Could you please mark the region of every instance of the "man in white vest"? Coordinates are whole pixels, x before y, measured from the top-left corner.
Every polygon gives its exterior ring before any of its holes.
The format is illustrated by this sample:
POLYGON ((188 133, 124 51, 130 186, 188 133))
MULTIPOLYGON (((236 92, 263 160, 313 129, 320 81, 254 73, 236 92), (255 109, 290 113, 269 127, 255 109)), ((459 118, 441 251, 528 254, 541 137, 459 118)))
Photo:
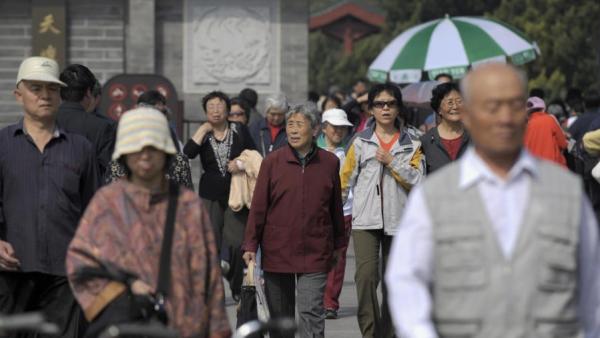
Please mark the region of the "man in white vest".
POLYGON ((432 175, 412 192, 391 250, 386 276, 390 307, 397 335, 404 338, 460 337, 487 338, 576 337, 583 332, 585 338, 600 337, 600 252, 596 219, 578 178, 559 166, 533 157, 522 146, 527 121, 526 100, 526 77, 512 66, 503 64, 488 64, 471 71, 460 84, 464 98, 463 121, 472 138, 473 145, 461 159, 432 175))

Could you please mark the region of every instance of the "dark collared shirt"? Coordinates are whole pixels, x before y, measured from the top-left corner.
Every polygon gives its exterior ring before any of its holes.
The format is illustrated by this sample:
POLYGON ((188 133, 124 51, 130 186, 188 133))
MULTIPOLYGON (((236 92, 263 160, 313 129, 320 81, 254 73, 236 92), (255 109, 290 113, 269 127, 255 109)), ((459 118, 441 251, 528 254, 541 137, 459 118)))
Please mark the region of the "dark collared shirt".
POLYGON ((116 136, 116 124, 108 118, 102 118, 95 114, 86 112, 84 108, 80 103, 74 102, 63 102, 59 108, 56 119, 61 128, 67 132, 82 135, 91 143, 96 155, 100 173, 102 175, 106 172, 114 148, 114 144, 116 136))
POLYGON ((59 129, 41 153, 23 127, 23 121, 0 130, 0 239, 9 242, 13 247, 23 272, 39 272, 57 275, 65 275, 65 260, 67 248, 76 230, 80 217, 99 184, 98 169, 91 143, 82 136, 65 132, 59 129))

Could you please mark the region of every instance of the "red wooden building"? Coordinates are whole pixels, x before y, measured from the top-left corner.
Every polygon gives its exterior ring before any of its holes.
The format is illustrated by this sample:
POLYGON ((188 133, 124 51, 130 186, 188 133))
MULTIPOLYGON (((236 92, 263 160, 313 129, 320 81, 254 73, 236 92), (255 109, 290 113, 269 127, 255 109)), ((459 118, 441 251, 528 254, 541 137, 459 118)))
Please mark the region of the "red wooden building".
POLYGON ((360 1, 339 1, 328 8, 310 15, 309 28, 311 32, 318 30, 331 37, 344 43, 344 53, 347 55, 352 53, 353 43, 369 35, 380 32, 381 28, 385 21, 385 17, 381 10, 374 6, 360 1))

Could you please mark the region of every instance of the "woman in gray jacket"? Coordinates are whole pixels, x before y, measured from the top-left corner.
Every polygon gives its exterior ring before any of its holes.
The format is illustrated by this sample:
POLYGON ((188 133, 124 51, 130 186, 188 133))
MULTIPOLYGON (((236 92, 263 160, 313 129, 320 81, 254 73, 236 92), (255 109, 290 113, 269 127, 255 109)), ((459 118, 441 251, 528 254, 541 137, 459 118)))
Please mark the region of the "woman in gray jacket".
POLYGON ((405 127, 399 115, 402 108, 402 97, 399 88, 392 83, 374 85, 368 95, 368 106, 373 118, 367 122, 367 128, 356 135, 347 151, 341 174, 342 192, 344 202, 350 190, 354 193, 352 225, 356 262, 356 273, 355 278, 358 297, 358 322, 363 337, 392 337, 394 332, 387 305, 387 292, 383 285, 383 301, 380 309, 377 297, 377 289, 380 279, 379 270, 384 271, 393 235, 395 234, 410 189, 422 179, 424 171, 424 159, 418 138, 405 127))

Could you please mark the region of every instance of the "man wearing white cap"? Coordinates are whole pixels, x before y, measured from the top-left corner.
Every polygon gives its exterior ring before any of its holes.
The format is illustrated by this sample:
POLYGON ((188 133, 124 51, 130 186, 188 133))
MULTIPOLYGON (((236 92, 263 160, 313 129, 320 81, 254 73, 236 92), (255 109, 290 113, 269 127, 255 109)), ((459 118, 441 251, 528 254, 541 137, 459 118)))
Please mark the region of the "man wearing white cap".
MULTIPOLYGON (((327 319, 336 319, 339 306, 339 298, 343 284, 345 271, 346 255, 351 228, 352 212, 352 193, 350 192, 348 199, 343 208, 344 214, 345 231, 346 231, 345 245, 339 249, 338 260, 336 264, 328 274, 323 303, 325 308, 325 315, 327 319)), ((319 147, 334 153, 340 159, 340 163, 344 162, 345 154, 345 144, 348 139, 349 132, 354 125, 348 119, 344 110, 335 108, 324 111, 322 118, 322 133, 317 140, 317 144, 319 147)))
POLYGON ((21 63, 18 73, 14 95, 23 108, 24 116, 19 122, 0 130, 0 313, 16 313, 28 311, 43 311, 47 320, 58 325, 60 337, 78 337, 80 310, 73 297, 65 275, 65 259, 67 247, 75 232, 80 217, 98 185, 97 165, 91 145, 83 136, 67 133, 57 126, 55 119, 60 100, 60 87, 66 85, 58 79, 59 69, 56 61, 43 57, 29 57, 21 63))

